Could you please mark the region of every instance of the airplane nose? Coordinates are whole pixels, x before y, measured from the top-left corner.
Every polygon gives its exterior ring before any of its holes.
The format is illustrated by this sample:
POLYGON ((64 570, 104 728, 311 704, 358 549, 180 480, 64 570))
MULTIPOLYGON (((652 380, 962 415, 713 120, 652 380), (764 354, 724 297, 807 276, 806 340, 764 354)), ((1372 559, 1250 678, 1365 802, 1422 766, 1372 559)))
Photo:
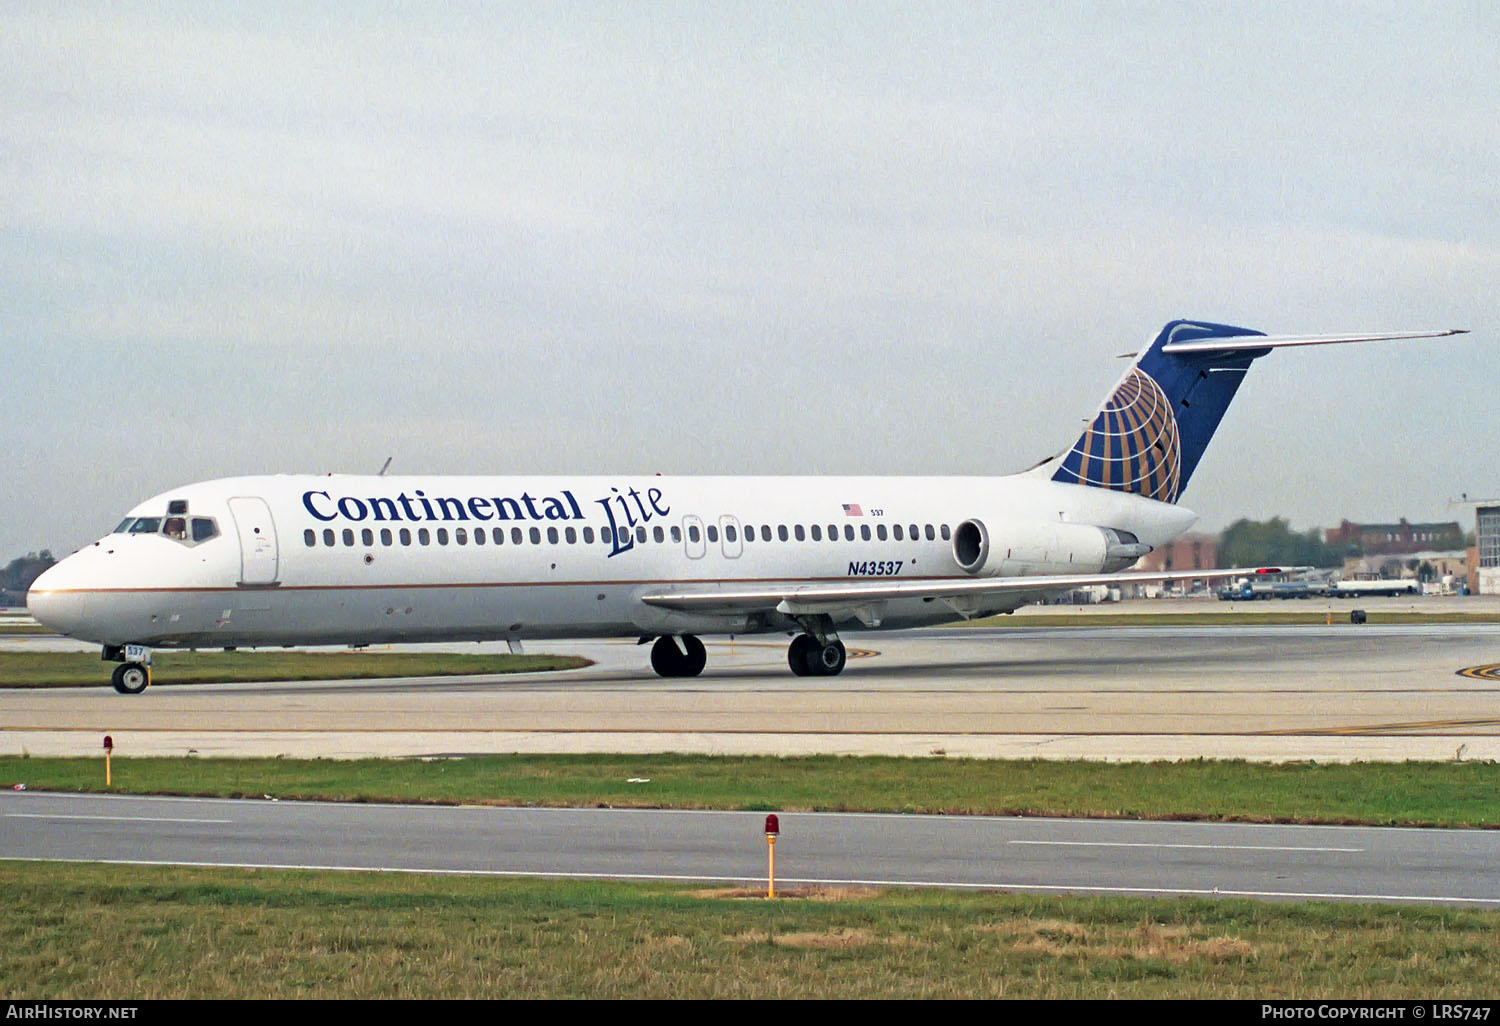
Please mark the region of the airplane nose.
POLYGON ((40 575, 32 584, 27 594, 27 608, 31 616, 44 626, 64 635, 72 634, 80 625, 83 613, 84 597, 66 589, 67 574, 59 563, 40 575))

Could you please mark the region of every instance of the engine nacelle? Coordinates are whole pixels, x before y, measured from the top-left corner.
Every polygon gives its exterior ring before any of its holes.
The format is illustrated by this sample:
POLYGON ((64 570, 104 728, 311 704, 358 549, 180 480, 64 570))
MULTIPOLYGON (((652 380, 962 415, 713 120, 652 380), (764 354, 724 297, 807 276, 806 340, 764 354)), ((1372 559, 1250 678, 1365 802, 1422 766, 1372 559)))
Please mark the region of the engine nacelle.
POLYGON ((979 518, 970 518, 959 524, 953 533, 952 552, 955 561, 965 572, 977 576, 1022 576, 1103 573, 1112 573, 1123 569, 1151 551, 1151 546, 1142 544, 1132 532, 1083 524, 996 522, 992 528, 979 518))

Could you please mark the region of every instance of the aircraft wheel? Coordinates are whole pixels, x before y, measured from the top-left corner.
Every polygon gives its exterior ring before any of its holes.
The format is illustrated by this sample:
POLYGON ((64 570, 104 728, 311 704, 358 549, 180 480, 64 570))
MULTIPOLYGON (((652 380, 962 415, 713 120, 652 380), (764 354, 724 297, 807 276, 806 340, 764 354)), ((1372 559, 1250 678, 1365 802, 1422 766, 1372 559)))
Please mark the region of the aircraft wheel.
POLYGON ((788 664, 793 673, 798 676, 808 676, 814 672, 810 656, 816 645, 812 638, 806 634, 798 634, 790 644, 788 652, 788 664))
POLYGON ((843 671, 847 657, 845 647, 840 641, 834 641, 825 646, 812 646, 810 653, 810 661, 814 674, 820 676, 835 676, 843 671))
POLYGON ((668 678, 684 676, 686 658, 678 648, 670 636, 661 636, 654 643, 651 650, 651 664, 654 671, 661 677, 668 678))
POLYGON ((682 635, 681 639, 686 651, 686 656, 681 675, 688 677, 695 677, 701 674, 706 665, 707 655, 705 645, 694 635, 682 635))
POLYGON ((149 682, 149 671, 142 663, 128 662, 120 665, 113 671, 112 682, 116 691, 122 694, 138 694, 145 690, 149 682))

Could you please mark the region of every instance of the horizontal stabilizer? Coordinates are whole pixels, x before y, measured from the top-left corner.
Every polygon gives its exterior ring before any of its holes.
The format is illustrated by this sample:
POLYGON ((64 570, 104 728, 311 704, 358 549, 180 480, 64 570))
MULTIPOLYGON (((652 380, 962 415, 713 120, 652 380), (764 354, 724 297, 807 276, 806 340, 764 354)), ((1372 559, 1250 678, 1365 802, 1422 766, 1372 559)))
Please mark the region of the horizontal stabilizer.
POLYGON ((1160 348, 1162 353, 1176 355, 1229 352, 1303 346, 1393 340, 1439 338, 1466 333, 1468 329, 1450 329, 1439 331, 1368 333, 1317 335, 1252 335, 1210 338, 1199 340, 1167 343, 1160 348))

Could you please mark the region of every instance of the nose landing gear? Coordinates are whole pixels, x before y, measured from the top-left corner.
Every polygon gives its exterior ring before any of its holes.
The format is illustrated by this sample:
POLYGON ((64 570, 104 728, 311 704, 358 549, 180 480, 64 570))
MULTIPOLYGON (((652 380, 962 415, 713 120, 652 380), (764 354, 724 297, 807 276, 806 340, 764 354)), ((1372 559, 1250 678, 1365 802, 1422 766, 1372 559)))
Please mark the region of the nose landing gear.
POLYGON ((151 682, 151 650, 146 646, 132 644, 122 646, 104 645, 100 657, 105 661, 112 661, 120 663, 112 673, 112 684, 116 691, 122 694, 140 694, 151 682))
POLYGON ((150 671, 147 665, 136 662, 125 662, 116 667, 112 675, 112 683, 116 691, 122 694, 139 694, 150 684, 150 671))

